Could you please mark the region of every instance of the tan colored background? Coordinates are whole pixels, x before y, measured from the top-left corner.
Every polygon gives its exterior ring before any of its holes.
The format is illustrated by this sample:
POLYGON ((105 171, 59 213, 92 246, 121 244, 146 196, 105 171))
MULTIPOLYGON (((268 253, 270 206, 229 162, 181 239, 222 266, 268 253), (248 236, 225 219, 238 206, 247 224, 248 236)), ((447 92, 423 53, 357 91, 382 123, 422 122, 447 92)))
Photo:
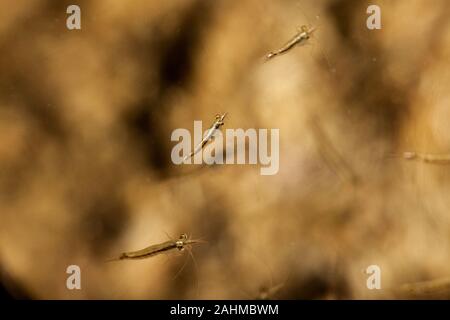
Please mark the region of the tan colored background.
MULTIPOLYGON (((450 167, 410 162, 389 155, 410 151, 450 153, 450 29, 448 0, 376 1, 382 7, 382 30, 370 31, 365 27, 367 1, 178 0, 162 1, 136 0, 77 1, 82 11, 82 31, 68 31, 65 26, 66 8, 72 1, 8 0, 0 2, 0 283, 11 296, 39 299, 122 298, 128 299, 199 298, 259 298, 270 290, 269 298, 371 298, 374 294, 366 288, 365 268, 373 263, 382 267, 382 297, 393 297, 390 290, 404 284, 450 277, 450 167), (171 133, 175 128, 192 128, 194 119, 209 123, 217 112, 229 112, 224 128, 280 128, 280 172, 274 176, 260 176, 258 165, 220 166, 193 170, 170 163, 171 133), (139 249, 185 232, 209 243, 191 248, 196 264, 189 259, 185 268, 175 277, 189 255, 164 255, 141 261, 103 262, 127 250, 139 249), (264 64, 264 55, 283 44, 305 23, 320 27, 310 43, 264 64), (82 269, 82 291, 66 290, 66 266, 77 263, 82 269)), ((450 298, 449 290, 424 296, 450 298)), ((410 298, 410 294, 402 293, 395 297, 410 298)))

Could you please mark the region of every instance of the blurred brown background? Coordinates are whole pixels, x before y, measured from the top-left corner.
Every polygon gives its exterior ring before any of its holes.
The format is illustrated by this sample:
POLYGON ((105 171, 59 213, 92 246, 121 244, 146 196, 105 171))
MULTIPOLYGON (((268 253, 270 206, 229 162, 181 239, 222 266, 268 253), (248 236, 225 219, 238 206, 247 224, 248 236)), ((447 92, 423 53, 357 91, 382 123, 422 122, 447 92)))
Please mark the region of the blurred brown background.
MULTIPOLYGON (((351 1, 263 0, 75 1, 81 7, 82 31, 69 31, 66 27, 66 8, 74 1, 6 0, 0 2, 0 281, 3 293, 18 298, 51 299, 279 298, 312 299, 372 298, 375 294, 366 288, 365 268, 374 263, 382 268, 382 289, 376 296, 410 298, 409 293, 391 294, 403 284, 450 277, 450 167, 406 161, 393 155, 408 151, 450 153, 450 60, 450 3, 446 0, 351 1), (257 165, 234 165, 197 168, 172 165, 170 133, 177 128, 192 129, 194 119, 210 123, 217 112, 229 112, 224 128, 280 128, 280 172, 274 176, 261 176, 257 165), (208 241, 192 248, 195 264, 187 253, 156 256, 147 260, 104 263, 106 259, 168 239, 166 233, 177 238, 181 232, 208 241), (319 26, 311 43, 265 63, 263 57, 292 37, 303 24, 319 26), (82 291, 66 289, 66 268, 73 263, 82 269, 82 291), (369 31, 366 26, 368 4, 378 4, 382 10, 382 30, 369 31), (188 258, 186 267, 176 276, 188 258)), ((450 290, 439 291, 421 297, 450 298, 450 290)))

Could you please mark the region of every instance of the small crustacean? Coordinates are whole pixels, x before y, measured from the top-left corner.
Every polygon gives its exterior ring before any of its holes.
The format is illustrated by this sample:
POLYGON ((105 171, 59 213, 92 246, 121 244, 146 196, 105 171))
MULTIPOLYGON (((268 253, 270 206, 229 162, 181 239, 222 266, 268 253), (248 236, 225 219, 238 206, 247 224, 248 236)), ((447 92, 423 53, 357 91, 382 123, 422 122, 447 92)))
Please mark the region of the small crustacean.
POLYGON ((402 297, 429 298, 433 296, 441 296, 446 293, 450 292, 450 278, 440 278, 431 280, 412 283, 407 283, 399 286, 391 291, 397 295, 398 297, 402 297))
POLYGON ((162 243, 153 245, 137 251, 125 252, 120 255, 119 258, 108 260, 113 261, 129 259, 132 260, 139 259, 143 259, 154 256, 159 254, 177 249, 180 251, 184 250, 186 246, 199 243, 205 242, 201 240, 195 240, 189 239, 186 234, 181 234, 179 239, 166 241, 162 243))
POLYGON ((223 113, 225 114, 217 114, 215 118, 216 119, 214 122, 205 134, 203 138, 200 143, 196 146, 192 152, 183 159, 183 161, 185 161, 189 159, 196 154, 211 140, 212 140, 214 134, 223 124, 224 126, 224 118, 226 117, 227 113, 223 113))
POLYGON ((264 286, 260 288, 258 295, 256 298, 258 300, 265 300, 274 299, 274 297, 285 285, 284 281, 283 283, 281 283, 267 287, 264 286))
POLYGON ((319 153, 322 158, 327 166, 343 181, 347 181, 354 185, 358 183, 360 179, 350 164, 337 148, 330 138, 326 133, 319 118, 314 115, 311 120, 311 130, 313 134, 316 141, 319 153))
POLYGON ((450 155, 448 154, 436 155, 438 154, 424 154, 413 152, 404 152, 403 154, 403 158, 409 160, 418 160, 429 163, 438 164, 450 164, 450 155))
POLYGON ((303 25, 298 31, 298 32, 294 37, 278 50, 270 52, 266 57, 267 60, 271 59, 281 54, 285 53, 297 45, 301 44, 308 40, 309 39, 311 35, 316 29, 315 27, 311 27, 311 28, 305 25, 303 25))

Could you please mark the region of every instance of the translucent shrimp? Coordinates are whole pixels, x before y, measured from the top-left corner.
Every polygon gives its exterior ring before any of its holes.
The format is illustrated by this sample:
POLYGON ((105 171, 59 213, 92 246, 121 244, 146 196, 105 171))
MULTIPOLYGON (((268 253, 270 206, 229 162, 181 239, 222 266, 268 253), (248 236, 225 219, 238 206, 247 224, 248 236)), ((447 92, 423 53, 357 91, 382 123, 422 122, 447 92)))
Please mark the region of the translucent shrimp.
POLYGON ((400 286, 399 291, 402 293, 406 293, 420 295, 424 295, 433 293, 446 292, 450 292, 450 278, 444 278, 442 279, 438 279, 420 282, 404 284, 400 286))
POLYGON ((436 154, 424 154, 413 152, 404 152, 403 154, 403 158, 407 160, 419 160, 427 163, 440 164, 450 164, 450 154, 444 154, 440 155, 436 154))
POLYGON ((119 258, 108 260, 109 261, 126 260, 126 259, 130 260, 143 259, 151 257, 166 252, 172 251, 176 249, 180 251, 184 250, 186 246, 199 243, 204 243, 204 240, 195 240, 189 239, 186 234, 181 234, 179 239, 166 241, 162 243, 153 245, 137 251, 125 252, 120 255, 119 258))
POLYGON ((318 146, 319 152, 321 156, 329 168, 340 178, 344 181, 349 181, 352 185, 356 185, 359 181, 359 178, 351 166, 343 156, 336 148, 328 136, 323 129, 317 117, 313 117, 311 120, 311 128, 317 142, 318 146))
POLYGON ((183 161, 185 161, 189 159, 199 152, 207 143, 213 139, 214 134, 220 127, 224 125, 224 118, 226 117, 227 113, 223 113, 225 114, 217 114, 214 122, 205 134, 201 142, 196 146, 192 152, 183 159, 183 161))
POLYGON ((273 51, 266 55, 266 59, 268 60, 273 58, 279 55, 287 52, 297 45, 300 45, 304 43, 308 40, 309 40, 312 34, 316 29, 315 27, 311 27, 311 28, 305 25, 303 25, 295 36, 284 45, 280 48, 277 50, 273 51))
POLYGON ((275 295, 284 288, 285 284, 285 282, 281 282, 283 283, 280 283, 266 287, 265 286, 260 288, 258 295, 256 298, 258 300, 267 300, 274 299, 275 295))

